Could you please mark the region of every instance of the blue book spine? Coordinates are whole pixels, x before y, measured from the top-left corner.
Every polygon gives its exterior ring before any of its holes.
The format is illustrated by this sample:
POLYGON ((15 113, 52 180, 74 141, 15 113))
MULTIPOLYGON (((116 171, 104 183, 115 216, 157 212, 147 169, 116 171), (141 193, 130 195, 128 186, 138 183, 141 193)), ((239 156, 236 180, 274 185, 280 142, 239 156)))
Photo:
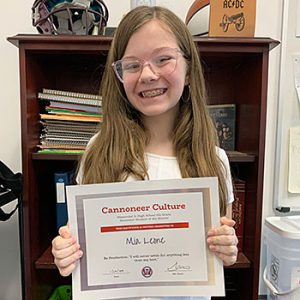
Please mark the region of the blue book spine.
POLYGON ((70 185, 70 172, 58 172, 54 174, 56 187, 56 224, 58 230, 61 226, 62 226, 66 225, 68 221, 67 204, 66 193, 66 185, 70 185))

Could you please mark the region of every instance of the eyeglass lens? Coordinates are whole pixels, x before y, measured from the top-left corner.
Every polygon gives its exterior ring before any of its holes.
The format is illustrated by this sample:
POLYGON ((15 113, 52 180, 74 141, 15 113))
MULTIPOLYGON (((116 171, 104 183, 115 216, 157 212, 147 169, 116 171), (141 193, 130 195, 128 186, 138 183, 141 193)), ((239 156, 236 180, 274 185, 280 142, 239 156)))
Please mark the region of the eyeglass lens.
POLYGON ((117 75, 121 81, 133 79, 140 76, 142 69, 148 64, 153 72, 158 75, 166 75, 171 73, 175 70, 179 51, 178 49, 168 48, 164 48, 154 53, 151 58, 148 62, 138 58, 125 58, 114 63, 114 68, 117 75))

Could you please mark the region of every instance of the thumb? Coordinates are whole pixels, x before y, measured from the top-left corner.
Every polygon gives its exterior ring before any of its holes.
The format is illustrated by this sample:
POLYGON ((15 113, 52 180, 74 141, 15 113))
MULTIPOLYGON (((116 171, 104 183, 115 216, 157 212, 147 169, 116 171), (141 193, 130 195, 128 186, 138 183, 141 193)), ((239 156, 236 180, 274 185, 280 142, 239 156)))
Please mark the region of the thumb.
POLYGON ((221 225, 226 225, 232 227, 234 226, 236 222, 235 221, 224 216, 225 217, 221 217, 220 222, 221 220, 221 225))
POLYGON ((72 237, 69 227, 69 225, 65 225, 67 226, 63 226, 59 228, 59 234, 62 238, 67 239, 72 237))

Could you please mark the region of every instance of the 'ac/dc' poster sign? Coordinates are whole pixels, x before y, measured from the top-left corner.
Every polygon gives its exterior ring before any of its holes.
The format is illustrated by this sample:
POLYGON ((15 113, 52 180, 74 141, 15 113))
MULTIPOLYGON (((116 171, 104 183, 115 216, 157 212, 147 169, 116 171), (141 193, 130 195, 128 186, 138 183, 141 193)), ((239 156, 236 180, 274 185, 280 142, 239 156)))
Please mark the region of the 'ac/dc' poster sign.
POLYGON ((255 29, 256 7, 256 0, 210 0, 210 17, 209 32, 209 36, 214 37, 220 37, 224 36, 231 37, 254 37, 255 29))

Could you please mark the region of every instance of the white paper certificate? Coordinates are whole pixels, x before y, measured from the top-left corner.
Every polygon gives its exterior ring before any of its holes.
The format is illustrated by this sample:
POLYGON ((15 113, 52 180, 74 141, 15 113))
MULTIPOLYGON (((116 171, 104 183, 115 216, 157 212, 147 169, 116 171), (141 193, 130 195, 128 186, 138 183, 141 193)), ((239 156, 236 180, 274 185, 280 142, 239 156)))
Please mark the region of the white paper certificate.
POLYGON ((120 183, 68 186, 67 191, 69 222, 72 233, 78 240, 84 255, 73 274, 73 300, 90 299, 88 300, 131 298, 177 296, 223 296, 224 292, 223 263, 208 250, 206 240, 206 233, 209 228, 219 225, 219 211, 218 184, 216 178, 194 178, 190 179, 155 180, 120 183))

